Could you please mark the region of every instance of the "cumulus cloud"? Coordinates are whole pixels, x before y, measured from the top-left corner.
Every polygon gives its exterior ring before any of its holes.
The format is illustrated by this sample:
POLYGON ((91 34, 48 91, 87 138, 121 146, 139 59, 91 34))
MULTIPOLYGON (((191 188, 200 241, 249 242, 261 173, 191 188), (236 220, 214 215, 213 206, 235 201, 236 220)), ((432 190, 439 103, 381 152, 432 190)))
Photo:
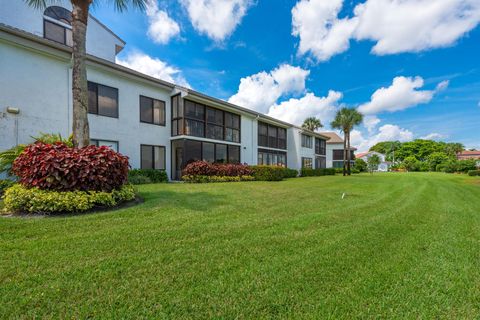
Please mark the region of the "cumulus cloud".
POLYGON ((292 10, 292 34, 299 37, 300 41, 298 52, 302 54, 309 52, 320 61, 324 61, 337 54, 348 50, 350 40, 368 40, 376 42, 371 51, 378 55, 393 54, 405 52, 416 52, 453 45, 458 39, 477 26, 480 21, 480 2, 476 0, 444 0, 440 1, 422 0, 369 0, 355 6, 352 17, 339 19, 338 14, 342 10, 343 0, 299 0, 292 10))
POLYGON ((163 44, 169 43, 170 39, 176 37, 180 32, 180 27, 177 22, 170 18, 167 12, 158 8, 157 0, 147 0, 146 13, 148 18, 149 26, 147 31, 147 35, 156 43, 163 44))
POLYGON ((448 85, 448 81, 441 81, 434 90, 416 90, 423 87, 424 83, 424 79, 418 76, 414 78, 400 76, 394 78, 392 84, 388 87, 383 87, 377 90, 372 94, 370 102, 363 104, 358 107, 358 110, 363 113, 369 115, 381 112, 393 112, 406 109, 421 104, 430 102, 434 95, 438 92, 445 89, 448 85))
POLYGON ((207 35, 210 38, 216 41, 221 41, 230 36, 239 24, 253 2, 250 0, 179 0, 187 12, 193 26, 199 33, 207 35))
POLYGON ((439 140, 446 137, 445 136, 445 135, 438 133, 430 133, 430 134, 420 137, 420 139, 429 140, 439 140))
POLYGON ((310 72, 299 67, 292 66, 287 64, 283 64, 270 72, 263 71, 258 73, 241 79, 238 92, 229 98, 229 102, 263 113, 267 113, 270 107, 276 103, 279 98, 287 94, 296 93, 302 93, 305 89, 305 82, 310 72))
POLYGON ((411 131, 399 127, 399 126, 391 124, 385 124, 379 128, 377 132, 366 137, 364 137, 361 131, 357 130, 352 130, 351 135, 351 145, 357 147, 359 152, 367 151, 372 146, 379 142, 386 141, 395 141, 397 140, 402 142, 409 141, 413 139, 414 135, 411 131))
POLYGON ((151 76, 162 80, 178 84, 179 85, 187 87, 191 87, 183 76, 181 70, 175 67, 170 65, 163 61, 157 58, 151 57, 148 55, 138 51, 132 51, 123 59, 116 58, 116 63, 137 71, 151 76))
POLYGON ((370 132, 372 132, 381 121, 377 116, 373 115, 365 115, 363 119, 363 124, 367 129, 370 132))
POLYGON ((308 93, 300 99, 292 98, 288 100, 272 106, 269 109, 268 115, 275 118, 298 125, 301 125, 307 117, 316 117, 320 119, 324 125, 328 124, 333 119, 338 106, 338 101, 342 98, 342 94, 339 92, 330 90, 326 97, 317 97, 312 93, 308 93))

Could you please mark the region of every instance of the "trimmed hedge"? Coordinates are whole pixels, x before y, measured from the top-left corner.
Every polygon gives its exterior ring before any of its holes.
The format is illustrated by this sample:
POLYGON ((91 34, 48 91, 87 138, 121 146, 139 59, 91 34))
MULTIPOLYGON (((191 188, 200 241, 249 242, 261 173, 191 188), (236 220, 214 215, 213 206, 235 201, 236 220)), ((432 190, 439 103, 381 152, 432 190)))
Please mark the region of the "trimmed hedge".
POLYGON ((89 210, 96 207, 104 208, 107 207, 113 207, 125 201, 133 200, 135 197, 135 191, 133 186, 129 184, 123 185, 120 189, 109 192, 95 191, 60 191, 42 190, 36 187, 32 188, 28 188, 20 184, 17 184, 7 189, 3 198, 6 212, 27 213, 43 213, 52 214, 66 212, 80 212, 89 210))
POLYGON ((204 161, 196 161, 187 165, 183 171, 183 175, 190 175, 197 176, 195 175, 206 176, 242 176, 251 175, 252 171, 248 165, 238 164, 211 163, 204 161))
POLYGON ((332 168, 320 168, 314 169, 304 168, 302 169, 301 170, 301 175, 302 177, 311 176, 320 176, 331 175, 335 175, 336 171, 336 169, 332 168))
POLYGON ((253 173, 253 177, 258 181, 282 181, 285 176, 285 168, 278 166, 259 165, 257 166, 251 166, 250 168, 252 169, 253 173))
POLYGON ((202 183, 223 182, 233 182, 248 181, 252 181, 256 179, 252 176, 247 175, 239 176, 217 176, 195 175, 184 175, 183 177, 182 175, 182 180, 189 183, 202 183))
POLYGON ((480 170, 470 170, 469 172, 468 170, 468 175, 471 176, 480 176, 480 170))
POLYGON ((134 170, 129 170, 128 175, 128 181, 133 184, 159 183, 168 182, 168 178, 167 174, 165 170, 145 169, 132 169, 134 170))
POLYGON ((294 178, 298 177, 299 172, 297 171, 299 170, 288 168, 283 168, 284 172, 284 178, 294 178))

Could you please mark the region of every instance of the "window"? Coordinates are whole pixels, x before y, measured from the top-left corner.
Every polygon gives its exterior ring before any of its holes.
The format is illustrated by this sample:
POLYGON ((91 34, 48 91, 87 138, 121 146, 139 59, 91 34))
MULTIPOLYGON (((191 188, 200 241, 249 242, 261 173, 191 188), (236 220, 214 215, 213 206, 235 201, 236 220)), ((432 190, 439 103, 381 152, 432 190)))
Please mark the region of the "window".
POLYGON ((306 168, 311 169, 312 167, 312 158, 302 157, 302 168, 306 168))
POLYGON ((227 149, 227 145, 223 144, 216 144, 216 149, 215 162, 220 163, 226 163, 228 162, 227 149))
POLYGON ((312 137, 304 134, 303 134, 301 136, 301 143, 302 147, 308 148, 312 148, 312 137))
POLYGON ((99 84, 92 82, 88 82, 88 113, 104 116, 118 118, 118 89, 99 84))
POLYGON ((211 163, 215 162, 215 144, 213 143, 204 142, 202 143, 203 149, 203 157, 202 155, 203 160, 211 163))
POLYGON ((165 170, 165 147, 161 146, 147 145, 141 145, 141 169, 154 169, 165 170))
POLYGON ((343 162, 344 156, 344 150, 333 150, 333 160, 342 160, 343 162))
POLYGON ((286 158, 287 155, 286 152, 270 150, 263 149, 259 149, 258 152, 258 159, 257 164, 260 165, 275 165, 279 166, 286 167, 287 163, 286 158))
POLYGON ((286 129, 282 128, 269 124, 258 122, 258 145, 264 147, 285 149, 287 148, 286 137, 286 129))
POLYGON ((72 16, 70 11, 62 7, 58 6, 52 6, 47 8, 44 12, 44 38, 60 43, 70 46, 74 45, 73 44, 72 37, 72 27, 71 29, 72 16))
POLYGON ((318 154, 322 155, 326 155, 326 140, 321 139, 317 138, 315 138, 315 153, 318 154))
POLYGON ((90 145, 94 145, 98 147, 102 146, 106 146, 117 152, 118 152, 118 141, 101 140, 95 139, 90 139, 90 145))
POLYGON ((240 163, 240 147, 238 146, 232 145, 228 145, 228 163, 240 163))
POLYGON ((326 161, 325 157, 316 157, 315 160, 315 168, 326 168, 326 161))
POLYGON ((179 94, 172 98, 172 136, 181 135, 188 135, 218 140, 223 140, 233 142, 240 143, 240 116, 235 114, 188 100, 182 99, 179 94))
POLYGON ((193 162, 202 160, 202 142, 198 141, 190 140, 186 140, 185 143, 185 151, 184 158, 186 165, 187 165, 193 162))
POLYGON ((155 99, 143 96, 140 96, 140 121, 146 123, 150 123, 152 124, 165 126, 165 102, 160 100, 155 99))

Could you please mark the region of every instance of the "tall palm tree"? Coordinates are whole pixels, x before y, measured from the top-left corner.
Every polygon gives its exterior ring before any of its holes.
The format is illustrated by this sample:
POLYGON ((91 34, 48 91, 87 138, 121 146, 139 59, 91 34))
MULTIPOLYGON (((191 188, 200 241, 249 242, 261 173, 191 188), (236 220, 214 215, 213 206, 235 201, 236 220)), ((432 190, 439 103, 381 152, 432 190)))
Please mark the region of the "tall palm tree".
MULTIPOLYGON (((86 59, 86 40, 87 26, 90 6, 99 3, 99 0, 70 0, 72 7, 72 34, 73 46, 72 50, 73 54, 72 85, 73 109, 73 119, 72 123, 73 143, 75 147, 83 147, 89 144, 88 104, 88 93, 86 67, 85 61, 86 59)), ((139 8, 143 10, 148 0, 110 0, 113 4, 116 10, 121 11, 125 10, 130 5, 139 8)), ((36 8, 45 8, 48 3, 56 4, 59 0, 23 0, 29 5, 36 8)))
POLYGON ((362 122, 364 116, 354 108, 347 108, 345 107, 340 110, 337 113, 334 120, 331 123, 331 127, 336 129, 340 129, 344 134, 344 142, 343 165, 343 174, 344 176, 348 173, 349 176, 351 173, 351 165, 350 138, 350 134, 354 127, 362 122))
POLYGON ((302 125, 302 129, 303 128, 310 131, 314 131, 324 126, 322 125, 321 120, 315 117, 309 117, 305 119, 302 125))

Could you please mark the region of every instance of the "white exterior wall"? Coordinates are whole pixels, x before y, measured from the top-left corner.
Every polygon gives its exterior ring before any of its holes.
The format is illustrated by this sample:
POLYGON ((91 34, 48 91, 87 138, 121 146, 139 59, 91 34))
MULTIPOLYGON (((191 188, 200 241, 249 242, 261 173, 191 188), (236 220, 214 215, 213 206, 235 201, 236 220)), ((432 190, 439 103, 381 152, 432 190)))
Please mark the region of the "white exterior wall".
MULTIPOLYGON (((71 95, 71 72, 69 55, 65 54, 63 59, 47 55, 38 51, 33 51, 0 41, 0 86, 1 90, 0 99, 0 150, 7 149, 17 144, 28 143, 32 141, 31 136, 37 136, 40 132, 49 133, 58 133, 67 138, 71 133, 72 102, 71 95), (16 115, 5 112, 7 107, 20 108, 20 113, 16 115)), ((117 88, 119 96, 118 102, 119 118, 113 118, 89 114, 90 134, 92 139, 119 141, 119 152, 129 157, 131 166, 135 168, 140 166, 140 144, 147 144, 165 146, 167 174, 170 174, 170 117, 171 107, 170 90, 154 86, 145 81, 128 78, 115 71, 87 65, 87 76, 88 80, 112 87, 117 88), (140 122, 139 103, 139 95, 143 95, 165 101, 166 105, 166 126, 159 126, 140 122)))
POLYGON ((252 165, 256 165, 258 160, 258 152, 257 148, 258 142, 258 127, 256 118, 252 116, 241 115, 241 163, 247 163, 252 165))
MULTIPOLYGON (((43 13, 44 9, 36 9, 27 5, 24 0, 0 0, 0 23, 31 33, 43 38, 43 13)), ((88 21, 87 36, 87 53, 113 62, 115 61, 116 51, 116 45, 123 46, 122 42, 96 20, 90 17, 88 21)), ((52 5, 61 6, 71 10, 71 6, 70 1, 63 0, 59 0, 50 4, 52 5)))

